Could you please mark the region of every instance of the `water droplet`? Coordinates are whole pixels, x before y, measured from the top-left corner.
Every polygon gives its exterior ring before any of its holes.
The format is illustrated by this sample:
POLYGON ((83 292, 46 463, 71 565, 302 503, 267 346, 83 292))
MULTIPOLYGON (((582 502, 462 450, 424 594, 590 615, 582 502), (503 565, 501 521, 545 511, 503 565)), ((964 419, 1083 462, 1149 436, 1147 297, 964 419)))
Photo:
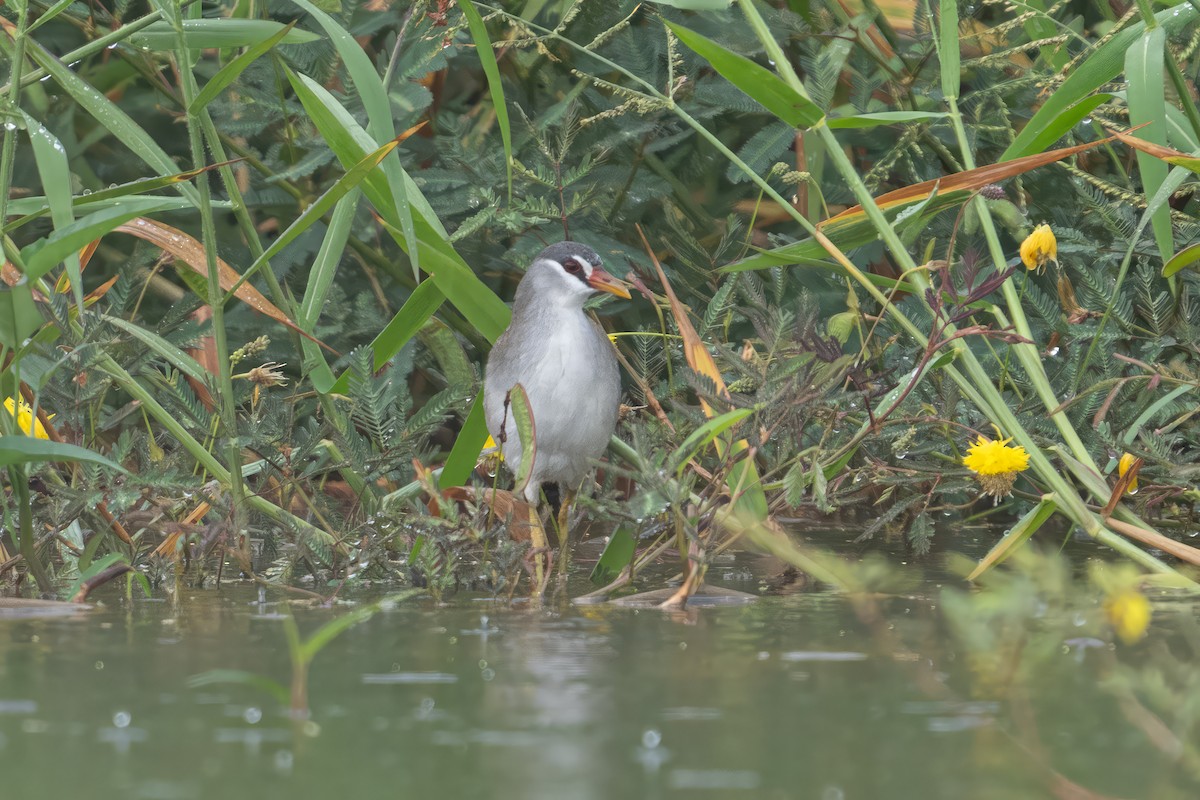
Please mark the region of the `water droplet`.
POLYGON ((249 724, 256 724, 261 721, 263 715, 261 709, 254 707, 247 707, 243 713, 243 719, 249 724))
POLYGON ((659 731, 652 729, 647 729, 642 736, 642 746, 648 749, 652 749, 658 747, 661 742, 662 737, 659 731))
POLYGON ((119 728, 127 728, 131 722, 131 716, 129 712, 125 711, 119 711, 114 714, 112 721, 114 727, 119 728))

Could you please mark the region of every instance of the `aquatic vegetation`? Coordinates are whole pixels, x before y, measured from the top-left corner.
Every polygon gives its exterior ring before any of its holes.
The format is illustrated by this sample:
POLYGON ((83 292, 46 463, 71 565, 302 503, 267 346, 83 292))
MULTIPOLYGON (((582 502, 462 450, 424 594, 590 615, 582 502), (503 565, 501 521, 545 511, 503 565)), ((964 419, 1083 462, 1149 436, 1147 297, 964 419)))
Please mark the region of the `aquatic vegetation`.
POLYGON ((511 598, 553 574, 551 542, 526 542, 530 519, 495 463, 477 465, 487 437, 479 404, 480 364, 506 324, 518 266, 564 235, 589 244, 637 291, 592 304, 622 360, 626 403, 616 436, 580 504, 612 537, 596 581, 621 592, 662 557, 678 558, 682 604, 721 554, 761 535, 782 536, 780 519, 854 519, 862 543, 899 539, 915 558, 929 554, 943 518, 999 514, 1018 521, 976 571, 988 573, 1055 519, 1067 522, 1145 571, 1190 584, 1200 552, 1178 534, 1195 525, 1196 386, 1196 202, 1187 186, 1200 134, 1188 73, 1198 12, 1188 5, 1118 16, 1112 8, 962 11, 952 2, 853 20, 841 4, 781 8, 739 0, 720 12, 585 0, 568 6, 416 3, 404 15, 369 3, 256 7, 256 21, 165 6, 118 21, 75 6, 5 5, 0 202, 6 264, 0 298, 4 545, 20 551, 5 580, 31 575, 46 594, 110 556, 166 587, 243 576, 263 586, 324 598, 344 584, 413 583, 440 597, 463 587, 511 598), (17 397, 49 413, 36 421, 17 397))

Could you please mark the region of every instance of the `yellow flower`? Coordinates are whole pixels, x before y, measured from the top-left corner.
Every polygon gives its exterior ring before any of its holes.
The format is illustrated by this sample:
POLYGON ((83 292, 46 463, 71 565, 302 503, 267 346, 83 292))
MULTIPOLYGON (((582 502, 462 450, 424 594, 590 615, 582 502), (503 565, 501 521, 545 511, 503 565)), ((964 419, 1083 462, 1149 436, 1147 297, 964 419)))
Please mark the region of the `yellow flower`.
MULTIPOLYGON (((1118 465, 1118 474, 1119 478, 1124 478, 1137 461, 1136 457, 1130 453, 1126 452, 1121 455, 1118 465)), ((1138 491, 1138 483, 1137 472, 1135 471, 1126 488, 1126 493, 1132 495, 1138 491)))
POLYGON ((986 494, 992 495, 998 503, 1001 498, 1010 494, 1017 475, 1028 468, 1029 454, 1020 446, 1009 446, 1012 438, 995 441, 981 435, 968 450, 967 456, 963 458, 963 465, 974 474, 986 494))
POLYGON ((1048 262, 1052 261, 1057 265, 1057 243, 1055 235, 1049 225, 1040 223, 1022 243, 1020 249, 1020 258, 1028 270, 1040 269, 1048 262))
POLYGON ((1109 596, 1104 605, 1104 611, 1109 623, 1119 638, 1126 644, 1133 644, 1145 635, 1152 617, 1152 608, 1147 598, 1135 589, 1125 589, 1109 596))
POLYGON ((14 413, 14 402, 12 397, 6 397, 4 403, 5 409, 16 418, 18 426, 26 435, 30 435, 40 439, 49 439, 49 435, 40 420, 35 418, 31 407, 22 400, 19 406, 19 412, 14 413))
POLYGON ((499 464, 504 461, 503 454, 495 441, 491 435, 489 435, 482 450, 481 455, 476 465, 477 468, 483 468, 489 476, 495 476, 499 468, 499 464))

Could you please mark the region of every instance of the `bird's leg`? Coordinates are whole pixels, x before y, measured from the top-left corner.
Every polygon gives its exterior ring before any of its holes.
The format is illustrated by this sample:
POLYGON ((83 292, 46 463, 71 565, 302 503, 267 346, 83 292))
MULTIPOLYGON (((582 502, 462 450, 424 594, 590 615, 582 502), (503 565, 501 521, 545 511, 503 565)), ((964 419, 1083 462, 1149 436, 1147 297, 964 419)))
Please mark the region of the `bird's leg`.
POLYGON ((549 549, 547 536, 541 520, 539 511, 540 485, 531 482, 526 488, 524 493, 525 499, 528 505, 530 538, 532 548, 531 553, 534 560, 534 584, 533 595, 536 599, 543 594, 548 577, 548 557, 549 549))
POLYGON ((569 521, 570 511, 578 492, 576 488, 567 488, 565 484, 560 484, 560 505, 556 523, 560 549, 559 567, 560 583, 564 588, 568 577, 568 570, 570 562, 569 521))
POLYGON ((561 487, 560 505, 556 522, 558 535, 560 544, 565 545, 569 535, 569 513, 576 497, 578 492, 574 489, 566 489, 561 487))

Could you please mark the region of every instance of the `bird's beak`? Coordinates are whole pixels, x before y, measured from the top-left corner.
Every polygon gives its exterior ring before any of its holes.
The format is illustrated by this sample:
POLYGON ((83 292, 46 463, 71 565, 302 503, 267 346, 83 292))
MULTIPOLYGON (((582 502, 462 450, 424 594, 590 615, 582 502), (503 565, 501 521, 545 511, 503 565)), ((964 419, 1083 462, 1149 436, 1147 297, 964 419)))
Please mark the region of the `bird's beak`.
POLYGON ((596 290, 610 293, 619 297, 629 300, 631 296, 625 284, 601 268, 594 268, 587 280, 588 285, 596 290))

